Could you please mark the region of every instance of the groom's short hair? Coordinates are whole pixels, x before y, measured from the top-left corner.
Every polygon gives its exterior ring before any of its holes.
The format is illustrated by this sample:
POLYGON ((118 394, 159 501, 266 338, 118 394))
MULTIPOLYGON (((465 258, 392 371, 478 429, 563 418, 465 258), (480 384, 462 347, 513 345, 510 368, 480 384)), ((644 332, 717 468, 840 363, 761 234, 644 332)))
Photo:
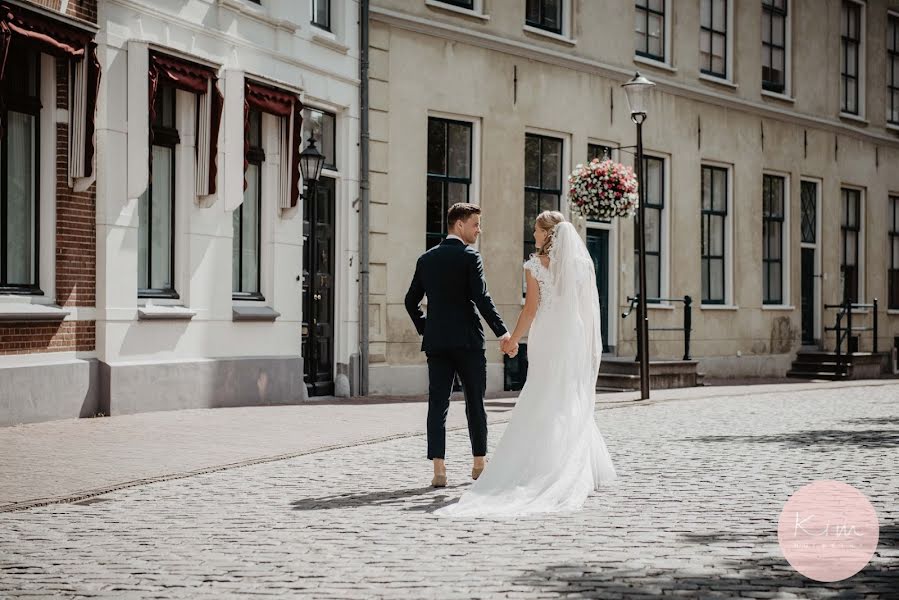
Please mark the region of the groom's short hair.
POLYGON ((480 207, 476 205, 468 203, 456 203, 449 208, 447 215, 447 225, 448 229, 451 229, 457 221, 461 220, 465 221, 472 215, 478 214, 482 213, 480 207))

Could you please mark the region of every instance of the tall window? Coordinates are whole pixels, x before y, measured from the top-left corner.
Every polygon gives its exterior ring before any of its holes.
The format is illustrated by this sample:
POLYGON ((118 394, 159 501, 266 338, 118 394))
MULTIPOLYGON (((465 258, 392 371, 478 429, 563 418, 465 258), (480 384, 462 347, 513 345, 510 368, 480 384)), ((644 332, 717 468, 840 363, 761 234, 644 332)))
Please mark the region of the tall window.
POLYGON ((336 118, 334 114, 316 109, 306 108, 303 112, 305 134, 303 138, 308 139, 309 134, 313 137, 319 150, 325 157, 323 168, 337 170, 335 150, 336 144, 336 118))
POLYGON ((861 194, 860 190, 842 188, 841 257, 841 270, 843 275, 846 294, 849 302, 855 303, 859 302, 859 259, 861 224, 861 194))
POLYGON ((890 207, 891 225, 889 234, 890 252, 890 267, 888 275, 888 285, 889 309, 899 309, 899 196, 890 196, 890 207))
POLYGON ((851 0, 844 0, 842 5, 841 28, 841 53, 840 57, 841 71, 841 112, 853 114, 859 114, 859 94, 861 31, 861 5, 851 0))
POLYGON ((664 62, 666 58, 665 53, 665 0, 636 0, 636 9, 635 31, 636 35, 636 55, 645 57, 664 62))
POLYGON ((728 211, 728 173, 727 168, 702 166, 701 241, 702 295, 702 304, 724 304, 726 295, 725 269, 726 259, 726 223, 728 211))
POLYGON ((559 210, 562 192, 562 162, 563 140, 535 134, 526 134, 525 144, 524 237, 523 255, 526 260, 536 249, 533 233, 535 221, 540 212, 547 210, 559 210))
POLYGON ((526 24, 530 26, 546 30, 558 34, 562 34, 562 13, 564 0, 526 0, 526 24))
POLYGON ((234 299, 255 300, 264 300, 260 287, 261 270, 262 165, 265 160, 265 154, 262 144, 262 112, 252 109, 249 113, 248 133, 249 147, 247 153, 246 186, 243 202, 233 213, 232 278, 232 295, 234 299))
POLYGON ((329 31, 331 30, 331 5, 330 0, 311 0, 312 4, 312 24, 317 27, 329 31))
MULTIPOLYGON (((662 288, 662 258, 663 212, 665 205, 665 172, 663 159, 654 157, 645 157, 643 162, 645 194, 645 251, 647 290, 647 302, 659 302, 662 288)), ((637 269, 635 268, 635 284, 634 289, 639 293, 639 283, 637 269)), ((637 263, 637 230, 635 229, 635 266, 637 263)), ((639 226, 639 219, 635 219, 635 228, 639 226)))
POLYGON ((40 53, 21 50, 14 42, 9 49, 2 92, 5 99, 0 118, 6 127, 0 146, 0 292, 16 294, 41 294, 38 277, 39 235, 39 205, 40 99, 40 53))
POLYGON ((727 79, 727 20, 728 0, 701 0, 700 41, 700 68, 702 73, 727 79))
POLYGON ((788 0, 762 0, 762 83, 765 90, 781 93, 786 91, 787 19, 788 0))
POLYGON ((175 148, 181 142, 176 125, 176 89, 162 85, 156 95, 155 117, 151 124, 152 134, 151 163, 152 169, 151 182, 139 202, 138 287, 138 297, 179 297, 174 288, 175 235, 175 148))
POLYGON ((887 111, 887 120, 893 124, 899 125, 899 16, 890 13, 888 20, 887 35, 888 35, 887 44, 888 53, 887 68, 887 99, 886 103, 887 111))
POLYGON ((783 280, 784 276, 783 265, 783 235, 785 216, 785 178, 780 176, 764 174, 763 180, 763 304, 783 304, 783 280))
POLYGON ((458 202, 469 202, 472 176, 472 123, 429 117, 428 122, 427 189, 426 232, 426 248, 430 248, 440 243, 447 233, 446 215, 449 207, 458 202))
POLYGON ((596 158, 602 161, 609 159, 611 159, 613 148, 610 146, 588 143, 587 161, 589 162, 596 158))

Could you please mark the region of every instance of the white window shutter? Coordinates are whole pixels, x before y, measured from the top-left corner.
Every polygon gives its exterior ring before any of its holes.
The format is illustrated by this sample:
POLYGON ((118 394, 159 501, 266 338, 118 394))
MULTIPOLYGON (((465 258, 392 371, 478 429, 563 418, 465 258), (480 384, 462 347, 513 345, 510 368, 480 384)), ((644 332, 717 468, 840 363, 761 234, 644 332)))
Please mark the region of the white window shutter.
POLYGON ((209 195, 209 178, 211 143, 210 135, 211 131, 210 125, 211 121, 214 80, 210 79, 207 82, 207 92, 200 96, 198 100, 197 162, 197 171, 196 192, 199 197, 209 195))
POLYGON ((87 62, 90 56, 86 48, 83 60, 74 61, 72 93, 71 94, 69 112, 69 176, 74 179, 85 177, 86 172, 85 155, 87 116, 86 112, 88 79, 87 74, 87 62))

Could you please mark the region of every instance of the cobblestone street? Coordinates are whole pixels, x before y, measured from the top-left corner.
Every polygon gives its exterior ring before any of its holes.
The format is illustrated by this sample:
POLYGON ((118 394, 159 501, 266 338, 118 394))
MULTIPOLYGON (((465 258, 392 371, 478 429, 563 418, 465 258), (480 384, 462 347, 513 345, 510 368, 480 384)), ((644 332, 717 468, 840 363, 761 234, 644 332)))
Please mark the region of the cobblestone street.
MULTIPOLYGON (((0 514, 0 597, 201 598, 299 596, 318 598, 658 597, 713 598, 899 598, 899 476, 896 459, 899 446, 899 384, 805 389, 785 387, 763 393, 710 397, 707 387, 700 398, 606 405, 595 413, 619 473, 619 481, 592 495, 581 512, 508 520, 459 521, 436 518, 431 511, 455 500, 469 483, 468 434, 460 429, 448 434, 449 488, 432 490, 423 434, 361 444, 286 459, 134 487, 74 503, 53 505, 0 514), (868 497, 880 517, 880 543, 871 564, 851 579, 831 584, 816 583, 795 572, 782 556, 777 541, 777 520, 787 498, 801 486, 818 479, 833 479, 854 485, 868 497)), ((494 423, 489 431, 492 449, 506 425, 494 423)))

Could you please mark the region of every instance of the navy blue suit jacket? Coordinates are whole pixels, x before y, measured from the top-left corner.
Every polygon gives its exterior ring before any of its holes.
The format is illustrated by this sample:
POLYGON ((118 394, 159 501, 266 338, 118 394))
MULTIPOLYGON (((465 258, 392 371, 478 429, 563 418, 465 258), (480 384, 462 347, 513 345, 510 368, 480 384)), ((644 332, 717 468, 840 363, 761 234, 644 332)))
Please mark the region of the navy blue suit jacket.
POLYGON ((480 254, 460 240, 446 239, 419 257, 411 284, 405 298, 405 306, 419 334, 423 336, 421 349, 426 352, 448 349, 483 349, 485 345, 485 336, 478 313, 483 316, 488 325, 498 338, 507 333, 507 329, 488 291, 480 254), (427 296, 428 312, 424 314, 420 306, 423 296, 427 296))

